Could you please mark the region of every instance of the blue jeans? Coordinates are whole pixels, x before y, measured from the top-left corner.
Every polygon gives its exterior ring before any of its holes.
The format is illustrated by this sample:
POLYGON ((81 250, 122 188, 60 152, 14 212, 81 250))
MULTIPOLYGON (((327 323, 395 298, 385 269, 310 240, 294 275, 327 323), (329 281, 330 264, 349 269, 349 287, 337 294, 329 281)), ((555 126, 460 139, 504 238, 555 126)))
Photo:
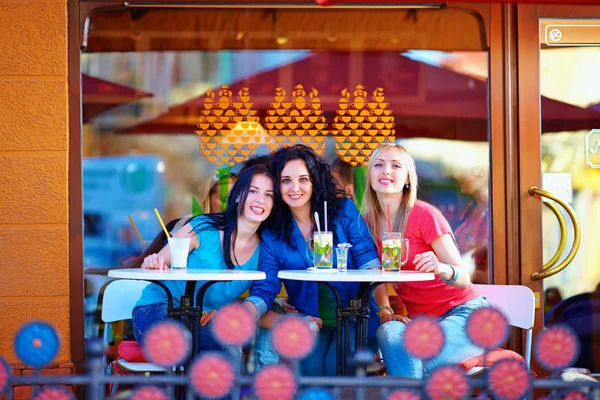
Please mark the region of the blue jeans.
POLYGON ((377 329, 377 338, 387 371, 390 375, 421 379, 424 373, 428 374, 437 367, 444 365, 455 365, 470 358, 482 355, 485 351, 471 343, 467 336, 466 329, 466 323, 469 316, 476 310, 483 307, 490 307, 489 302, 481 296, 466 302, 453 308, 437 319, 445 334, 445 344, 440 354, 434 358, 423 363, 420 359, 413 357, 406 352, 403 343, 403 337, 406 326, 403 322, 392 321, 385 323, 377 329))
MULTIPOLYGON (((143 346, 144 337, 150 328, 155 324, 159 322, 168 320, 167 313, 167 305, 163 303, 150 304, 152 305, 141 306, 134 308, 132 315, 133 317, 133 329, 136 340, 143 346)), ((208 325, 201 328, 200 333, 200 350, 215 350, 220 351, 225 349, 217 342, 213 336, 211 330, 208 325)))

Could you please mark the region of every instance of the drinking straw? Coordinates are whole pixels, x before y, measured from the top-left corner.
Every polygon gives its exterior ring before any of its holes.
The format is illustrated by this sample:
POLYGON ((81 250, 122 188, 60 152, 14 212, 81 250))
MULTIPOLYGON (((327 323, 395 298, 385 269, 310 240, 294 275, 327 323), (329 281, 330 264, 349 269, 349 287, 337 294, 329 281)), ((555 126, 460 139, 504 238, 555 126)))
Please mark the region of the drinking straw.
POLYGON ((328 227, 327 208, 327 201, 324 201, 324 231, 326 232, 328 231, 328 227))
POLYGON ((390 210, 390 206, 391 205, 387 204, 387 222, 388 232, 391 232, 391 223, 390 210))
POLYGON ((172 238, 171 237, 169 233, 164 224, 163 220, 162 220, 158 211, 155 207, 154 209, 155 213, 159 221, 159 222, 163 229, 168 239, 172 238))
POLYGON ((132 218, 129 214, 128 217, 135 233, 137 236, 141 244, 143 241, 143 240, 132 218))
POLYGON ((315 211, 314 215, 315 221, 319 235, 320 237, 321 232, 320 228, 320 224, 318 212, 315 211))

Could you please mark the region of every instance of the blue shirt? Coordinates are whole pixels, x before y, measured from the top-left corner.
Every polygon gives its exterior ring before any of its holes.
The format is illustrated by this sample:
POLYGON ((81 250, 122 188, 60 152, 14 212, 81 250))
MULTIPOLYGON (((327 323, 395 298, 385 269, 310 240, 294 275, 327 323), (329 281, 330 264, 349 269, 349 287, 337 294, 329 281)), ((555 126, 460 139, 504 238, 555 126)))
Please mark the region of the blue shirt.
MULTIPOLYGON (((190 252, 188 257, 187 268, 191 270, 214 269, 228 269, 224 259, 220 237, 220 231, 206 224, 207 217, 198 217, 189 222, 197 236, 199 241, 199 246, 190 252)), ((230 282, 220 282, 213 285, 206 291, 203 304, 203 311, 218 310, 223 306, 234 301, 252 285, 252 281, 232 281, 230 282)), ((158 303, 167 303, 167 297, 165 291, 157 285, 150 284, 144 289, 141 297, 136 306, 148 305, 158 303)), ((172 292, 174 307, 178 307, 185 291, 186 281, 161 281, 172 292)), ((239 266, 235 265, 235 270, 257 271, 260 249, 260 244, 246 263, 239 266)), ((205 281, 197 281, 193 301, 195 302, 197 292, 205 281)))
MULTIPOLYGON (((297 270, 306 269, 313 266, 307 251, 307 243, 294 220, 293 225, 292 238, 297 248, 295 249, 290 246, 272 230, 266 229, 262 235, 262 243, 260 253, 259 270, 265 272, 267 278, 262 281, 256 281, 252 287, 248 300, 254 303, 260 316, 272 307, 275 298, 281 289, 281 280, 276 276, 279 270, 297 270)), ((347 269, 369 269, 381 266, 376 247, 368 228, 353 202, 344 198, 342 207, 335 221, 334 247, 339 243, 349 243, 353 245, 349 250, 347 269)), ((291 304, 295 306, 300 312, 314 316, 318 316, 318 286, 316 282, 285 280, 284 284, 291 304)), ((347 307, 349 299, 357 296, 359 283, 340 283, 336 282, 332 284, 340 296, 342 307, 347 307)))

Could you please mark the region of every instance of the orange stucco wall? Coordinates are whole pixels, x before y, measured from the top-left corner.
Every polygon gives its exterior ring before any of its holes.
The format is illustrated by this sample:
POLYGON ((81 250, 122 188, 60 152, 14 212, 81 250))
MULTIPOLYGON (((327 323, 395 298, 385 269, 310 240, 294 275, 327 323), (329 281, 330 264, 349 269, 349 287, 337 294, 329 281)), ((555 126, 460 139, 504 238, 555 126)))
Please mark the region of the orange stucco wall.
POLYGON ((67 0, 0 0, 0 269, 0 354, 10 362, 18 362, 12 348, 12 337, 23 322, 34 319, 46 320, 56 326, 62 338, 62 349, 56 361, 70 361, 69 339, 68 222, 68 110, 67 83, 67 0))

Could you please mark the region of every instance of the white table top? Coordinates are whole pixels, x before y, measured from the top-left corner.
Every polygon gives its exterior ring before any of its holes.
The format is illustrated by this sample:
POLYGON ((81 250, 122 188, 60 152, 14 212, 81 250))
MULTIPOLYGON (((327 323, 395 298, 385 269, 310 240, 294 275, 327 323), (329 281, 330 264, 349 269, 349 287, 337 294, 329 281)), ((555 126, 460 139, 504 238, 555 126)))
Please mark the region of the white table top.
POLYGON ((434 273, 425 273, 414 271, 384 272, 380 270, 350 270, 340 273, 335 269, 323 271, 323 270, 316 271, 306 270, 286 270, 278 272, 278 278, 300 281, 333 282, 403 282, 426 281, 435 279, 434 273))
POLYGON ((113 269, 108 271, 108 276, 114 278, 140 280, 162 280, 185 281, 220 281, 263 280, 267 277, 264 272, 257 271, 218 269, 190 269, 174 270, 170 268, 163 270, 152 270, 140 268, 128 268, 124 269, 113 269))

